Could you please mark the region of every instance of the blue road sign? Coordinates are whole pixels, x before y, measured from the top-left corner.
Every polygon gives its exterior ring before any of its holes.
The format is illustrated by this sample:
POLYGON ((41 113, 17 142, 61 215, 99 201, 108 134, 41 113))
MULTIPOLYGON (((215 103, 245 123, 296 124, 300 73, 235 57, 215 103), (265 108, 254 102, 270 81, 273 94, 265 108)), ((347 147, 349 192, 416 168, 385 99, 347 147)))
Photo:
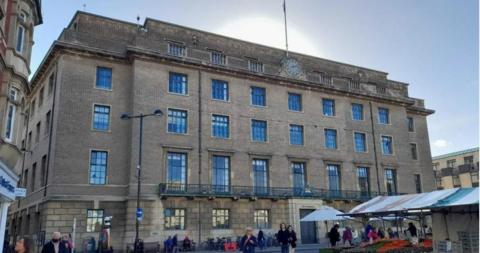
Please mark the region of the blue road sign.
POLYGON ((143 212, 142 208, 137 208, 136 215, 136 216, 138 220, 142 220, 143 218, 143 212))

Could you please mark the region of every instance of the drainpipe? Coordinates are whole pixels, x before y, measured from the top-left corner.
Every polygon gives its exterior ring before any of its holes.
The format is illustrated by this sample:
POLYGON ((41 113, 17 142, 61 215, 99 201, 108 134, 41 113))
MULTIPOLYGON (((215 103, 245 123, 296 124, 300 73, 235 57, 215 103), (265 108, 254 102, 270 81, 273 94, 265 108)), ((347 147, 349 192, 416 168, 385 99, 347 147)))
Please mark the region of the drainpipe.
POLYGON ((374 122, 373 115, 372 105, 370 101, 369 100, 369 105, 370 117, 372 132, 373 143, 374 153, 375 164, 377 183, 377 190, 380 195, 381 190, 380 189, 380 183, 379 170, 378 163, 377 148, 377 144, 376 139, 374 122))
MULTIPOLYGON (((198 122, 198 132, 197 130, 198 138, 198 187, 200 187, 202 180, 201 181, 202 175, 202 91, 201 76, 201 72, 202 71, 198 70, 198 122)), ((201 210, 201 204, 199 200, 198 205, 198 231, 199 229, 198 236, 198 243, 202 242, 201 241, 201 230, 202 229, 201 222, 201 216, 200 218, 201 210)))

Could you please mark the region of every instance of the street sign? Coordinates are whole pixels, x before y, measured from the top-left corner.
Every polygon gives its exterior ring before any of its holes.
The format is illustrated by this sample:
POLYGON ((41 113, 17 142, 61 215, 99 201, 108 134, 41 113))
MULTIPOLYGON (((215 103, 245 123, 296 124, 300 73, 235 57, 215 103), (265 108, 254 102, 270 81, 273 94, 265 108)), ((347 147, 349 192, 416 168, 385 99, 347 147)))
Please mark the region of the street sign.
POLYGON ((26 197, 26 188, 15 188, 15 197, 26 197))
POLYGON ((141 221, 143 218, 143 212, 142 208, 137 208, 136 214, 137 220, 141 221))

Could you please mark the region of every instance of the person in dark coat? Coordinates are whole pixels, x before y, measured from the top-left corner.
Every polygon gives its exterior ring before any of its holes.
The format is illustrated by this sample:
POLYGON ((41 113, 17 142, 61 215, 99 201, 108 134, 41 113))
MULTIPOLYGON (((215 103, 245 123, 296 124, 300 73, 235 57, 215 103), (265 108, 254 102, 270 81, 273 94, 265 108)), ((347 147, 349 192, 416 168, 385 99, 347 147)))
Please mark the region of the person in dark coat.
POLYGON ((258 243, 261 250, 265 247, 265 239, 263 231, 260 229, 258 233, 257 238, 258 243))
POLYGON ((50 241, 43 246, 41 253, 69 253, 64 243, 61 243, 61 235, 59 232, 55 232, 52 234, 52 238, 51 241, 50 241))
POLYGON ((253 232, 252 228, 248 227, 246 229, 246 233, 242 238, 240 242, 240 248, 243 253, 255 253, 255 248, 258 244, 257 238, 251 233, 253 232))
POLYGON ((289 243, 288 239, 289 237, 289 233, 286 228, 286 225, 283 223, 280 224, 280 229, 277 234, 277 239, 281 246, 281 253, 289 253, 289 243))
POLYGON ((175 234, 172 239, 172 251, 173 253, 177 253, 178 251, 178 241, 177 234, 175 234))
POLYGON ((296 243, 297 239, 296 234, 291 225, 290 224, 287 228, 287 230, 289 234, 289 240, 288 238, 291 248, 291 253, 295 253, 296 243))
POLYGON ((330 243, 332 247, 335 247, 338 240, 339 241, 340 239, 340 233, 338 231, 339 225, 337 224, 335 224, 331 229, 328 235, 330 240, 330 243))
POLYGON ((417 237, 417 229, 414 224, 410 222, 408 225, 408 231, 409 231, 411 236, 413 237, 417 237))

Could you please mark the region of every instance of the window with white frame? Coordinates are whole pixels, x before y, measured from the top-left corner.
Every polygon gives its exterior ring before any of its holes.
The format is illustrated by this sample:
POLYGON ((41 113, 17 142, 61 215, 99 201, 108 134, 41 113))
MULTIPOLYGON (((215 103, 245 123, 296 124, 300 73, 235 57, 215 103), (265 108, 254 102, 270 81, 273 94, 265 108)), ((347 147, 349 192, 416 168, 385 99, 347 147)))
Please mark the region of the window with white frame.
POLYGON ((213 64, 220 65, 226 65, 226 58, 225 54, 222 53, 218 51, 212 51, 211 54, 211 61, 213 64))
POLYGON ((7 115, 5 131, 5 140, 9 142, 13 141, 14 127, 15 122, 16 106, 15 101, 17 100, 18 90, 15 88, 11 88, 9 92, 8 102, 7 109, 7 115))

